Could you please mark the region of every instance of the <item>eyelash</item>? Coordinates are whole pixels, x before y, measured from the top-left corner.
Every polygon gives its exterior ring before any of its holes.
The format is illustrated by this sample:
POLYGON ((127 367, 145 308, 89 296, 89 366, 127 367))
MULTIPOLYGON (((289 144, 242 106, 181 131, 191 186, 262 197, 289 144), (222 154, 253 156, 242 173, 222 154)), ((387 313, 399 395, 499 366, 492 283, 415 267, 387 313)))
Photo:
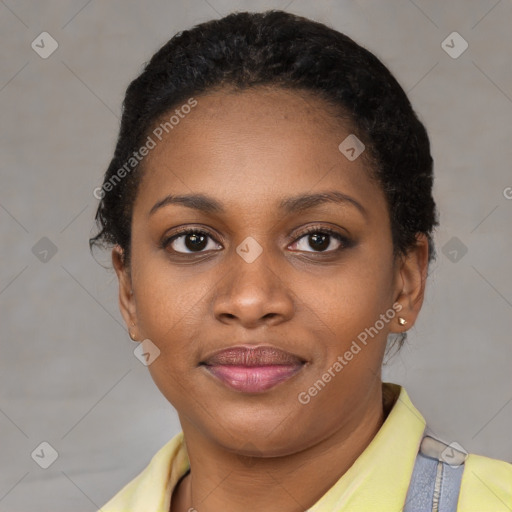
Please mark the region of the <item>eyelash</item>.
MULTIPOLYGON (((353 244, 351 240, 332 229, 325 227, 317 226, 313 226, 297 234, 293 243, 297 242, 301 239, 310 234, 325 234, 330 236, 340 242, 341 246, 337 249, 326 251, 304 251, 306 252, 316 254, 334 254, 342 249, 351 247, 353 244)), ((205 236, 210 238, 216 243, 218 243, 212 235, 207 231, 200 228, 181 228, 171 236, 163 239, 160 247, 165 250, 173 241, 183 236, 193 234, 205 236)), ((178 255, 186 255, 203 254, 203 251, 183 253, 185 252, 172 251, 178 255)))

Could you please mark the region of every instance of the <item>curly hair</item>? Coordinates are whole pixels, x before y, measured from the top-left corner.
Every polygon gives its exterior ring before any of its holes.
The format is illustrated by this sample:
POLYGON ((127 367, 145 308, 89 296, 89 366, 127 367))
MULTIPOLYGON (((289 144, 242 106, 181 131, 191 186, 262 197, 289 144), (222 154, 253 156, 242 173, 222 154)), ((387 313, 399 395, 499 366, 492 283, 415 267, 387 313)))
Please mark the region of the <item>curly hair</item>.
POLYGON ((416 244, 416 235, 421 232, 428 238, 429 262, 436 256, 431 232, 438 223, 436 206, 432 196, 433 168, 429 139, 424 126, 413 110, 405 92, 391 73, 377 57, 345 35, 321 23, 283 11, 272 10, 258 13, 237 12, 220 19, 206 22, 177 34, 158 50, 146 64, 141 74, 128 86, 123 104, 121 124, 114 155, 105 174, 101 197, 95 217, 99 231, 89 242, 90 246, 120 244, 125 260, 129 263, 132 210, 142 172, 141 165, 137 164, 113 187, 105 187, 142 144, 151 128, 167 113, 192 96, 224 88, 242 91, 260 85, 298 91, 307 91, 326 101, 334 116, 347 117, 366 147, 367 157, 372 161, 368 174, 377 180, 384 193, 389 211, 394 254, 404 254, 416 244))

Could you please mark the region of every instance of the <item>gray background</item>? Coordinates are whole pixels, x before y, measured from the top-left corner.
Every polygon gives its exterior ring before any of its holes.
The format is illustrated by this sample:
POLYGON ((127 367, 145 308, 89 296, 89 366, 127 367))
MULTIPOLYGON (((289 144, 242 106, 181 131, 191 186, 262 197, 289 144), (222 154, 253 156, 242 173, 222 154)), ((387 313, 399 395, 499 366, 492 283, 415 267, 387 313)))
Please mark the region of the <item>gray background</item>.
MULTIPOLYGON (((448 1, 245 1, 213 0, 124 2, 92 0, 30 2, 7 0, 0 1, 1 64, 0 87, 1 130, 0 189, 0 338, 0 511, 94 511, 146 466, 153 454, 180 429, 175 412, 156 388, 144 366, 132 355, 136 345, 129 340, 118 309, 115 273, 102 268, 89 254, 87 240, 93 232, 93 217, 97 201, 93 196, 111 157, 118 128, 121 103, 126 87, 154 52, 177 31, 235 10, 282 8, 332 25, 376 53, 398 78, 430 133, 436 168, 435 194, 441 214, 441 226, 436 235, 438 259, 432 268, 426 300, 417 325, 409 332, 410 342, 385 368, 385 379, 405 385, 413 401, 437 433, 462 445, 468 451, 512 462, 511 422, 512 418, 512 312, 511 231, 512 195, 512 71, 512 0, 448 1), (51 56, 43 60, 30 46, 43 30, 49 32, 60 46, 51 56), (43 440, 51 444, 59 454, 55 463, 43 470, 30 456, 43 440), (470 44, 459 58, 450 57, 440 44, 455 30, 470 44), (46 236, 58 251, 43 253, 49 246, 46 236)), ((104 253, 100 262, 109 264, 109 253, 104 253)))

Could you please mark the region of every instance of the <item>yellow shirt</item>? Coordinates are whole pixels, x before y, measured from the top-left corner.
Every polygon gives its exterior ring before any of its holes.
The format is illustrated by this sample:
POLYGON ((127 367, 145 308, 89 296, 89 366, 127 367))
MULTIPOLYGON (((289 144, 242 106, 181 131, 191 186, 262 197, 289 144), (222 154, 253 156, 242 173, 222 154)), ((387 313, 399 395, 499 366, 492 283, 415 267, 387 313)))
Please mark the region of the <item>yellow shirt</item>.
MULTIPOLYGON (((393 394, 398 397, 382 426, 368 446, 343 476, 310 508, 307 512, 401 512, 404 505, 415 460, 426 424, 424 418, 414 406, 404 388, 395 384, 383 383, 383 392, 387 395, 393 394)), ((148 466, 105 505, 101 508, 101 512, 169 512, 171 495, 178 480, 188 471, 190 466, 181 431, 156 453, 148 466)), ((512 465, 502 461, 481 456, 470 454, 466 461, 462 479, 457 512, 512 512, 512 465)))

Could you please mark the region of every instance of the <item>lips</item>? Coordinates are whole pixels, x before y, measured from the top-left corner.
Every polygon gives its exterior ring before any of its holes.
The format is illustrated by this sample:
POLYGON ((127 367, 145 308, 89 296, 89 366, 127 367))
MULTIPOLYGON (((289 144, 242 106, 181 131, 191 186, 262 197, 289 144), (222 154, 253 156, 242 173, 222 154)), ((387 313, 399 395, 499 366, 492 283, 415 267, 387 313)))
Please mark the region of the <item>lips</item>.
POLYGON ((230 388, 247 393, 261 393, 292 377, 301 370, 305 362, 304 360, 295 355, 267 345, 254 347, 242 346, 233 347, 216 352, 201 363, 205 370, 230 388))

